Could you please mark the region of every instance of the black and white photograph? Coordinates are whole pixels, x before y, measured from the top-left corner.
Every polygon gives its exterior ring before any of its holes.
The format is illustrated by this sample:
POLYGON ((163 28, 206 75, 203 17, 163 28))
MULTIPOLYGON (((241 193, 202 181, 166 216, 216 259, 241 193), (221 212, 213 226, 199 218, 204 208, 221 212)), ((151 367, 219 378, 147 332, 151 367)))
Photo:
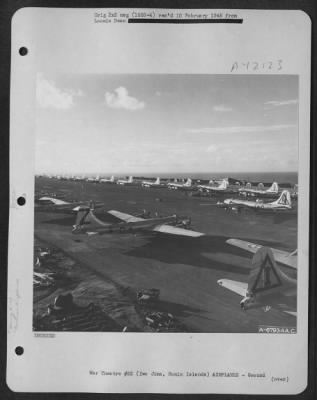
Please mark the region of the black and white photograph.
POLYGON ((274 329, 283 333, 296 333, 297 289, 298 105, 298 75, 287 76, 147 74, 121 75, 48 75, 40 73, 37 77, 36 87, 34 275, 33 331, 68 331, 256 333, 274 329))
POLYGON ((307 387, 310 190, 310 19, 304 12, 287 10, 137 9, 66 9, 30 8, 19 9, 12 19, 10 102, 10 196, 8 262, 8 331, 7 384, 12 390, 28 392, 263 394, 298 394, 307 387))

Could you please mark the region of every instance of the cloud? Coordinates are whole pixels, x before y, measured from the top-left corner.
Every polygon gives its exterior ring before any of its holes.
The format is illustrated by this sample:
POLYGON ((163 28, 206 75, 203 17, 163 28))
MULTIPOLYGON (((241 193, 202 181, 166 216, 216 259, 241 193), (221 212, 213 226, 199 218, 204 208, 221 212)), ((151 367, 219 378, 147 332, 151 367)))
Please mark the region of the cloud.
POLYGON ((36 93, 36 97, 38 105, 42 108, 53 108, 63 110, 69 109, 74 106, 74 101, 75 97, 83 96, 84 95, 81 90, 65 89, 61 89, 57 87, 54 81, 45 79, 43 77, 39 77, 37 81, 36 93))
POLYGON ((296 125, 280 124, 279 125, 259 126, 240 126, 218 127, 212 127, 198 128, 188 129, 187 132, 197 134, 201 133, 214 134, 228 134, 243 133, 247 133, 251 132, 253 133, 264 132, 279 131, 296 127, 296 125))
POLYGON ((140 101, 133 97, 129 96, 128 91, 127 89, 123 87, 118 87, 120 88, 115 89, 115 93, 106 92, 105 95, 105 101, 108 107, 118 109, 124 109, 133 111, 142 109, 145 107, 145 103, 140 101))
POLYGON ((298 104, 298 99, 292 99, 288 100, 284 100, 280 101, 274 100, 265 102, 264 105, 268 106, 269 107, 264 107, 267 109, 284 106, 293 105, 298 104))
POLYGON ((232 108, 231 107, 227 107, 222 105, 218 105, 217 107, 217 105, 213 107, 213 111, 218 112, 231 112, 232 110, 232 108))

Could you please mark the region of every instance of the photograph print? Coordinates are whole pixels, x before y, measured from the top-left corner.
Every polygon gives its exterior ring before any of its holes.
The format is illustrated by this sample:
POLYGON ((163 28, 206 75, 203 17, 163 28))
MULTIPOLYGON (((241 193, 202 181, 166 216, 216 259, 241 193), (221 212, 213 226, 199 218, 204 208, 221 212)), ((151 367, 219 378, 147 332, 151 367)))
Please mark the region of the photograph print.
POLYGON ((33 303, 33 330, 43 332, 70 332, 231 333, 297 333, 297 245, 298 149, 298 79, 297 75, 93 74, 56 74, 43 72, 36 76, 35 171, 33 303))

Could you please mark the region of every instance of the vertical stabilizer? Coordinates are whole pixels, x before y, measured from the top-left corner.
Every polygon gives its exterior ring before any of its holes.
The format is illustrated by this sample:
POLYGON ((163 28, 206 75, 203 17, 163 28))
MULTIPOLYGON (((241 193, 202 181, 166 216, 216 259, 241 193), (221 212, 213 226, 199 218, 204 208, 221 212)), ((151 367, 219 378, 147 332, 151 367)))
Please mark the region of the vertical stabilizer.
POLYGON ((189 177, 184 185, 187 186, 191 186, 192 185, 192 181, 189 177))
POLYGON ((128 183, 133 183, 133 176, 129 176, 128 183))
POLYGON ((289 206, 291 209, 292 204, 291 199, 290 192, 286 190, 285 190, 281 193, 280 197, 274 202, 270 204, 278 205, 289 206))
POLYGON ((224 178, 220 184, 219 183, 218 189, 227 189, 229 184, 229 182, 225 179, 224 178))
POLYGON ((277 182, 273 182, 271 186, 267 191, 269 193, 278 193, 279 189, 278 183, 277 182))
POLYGON ((153 182, 157 185, 160 185, 160 179, 158 176, 155 182, 153 182))
POLYGON ((90 207, 80 207, 77 213, 75 224, 76 227, 78 227, 82 226, 86 224, 86 219, 87 217, 90 213, 90 207))
POLYGON ((260 293, 280 287, 288 280, 287 276, 282 272, 276 264, 273 254, 271 249, 266 247, 261 247, 255 254, 252 260, 252 268, 250 272, 248 283, 248 295, 254 296, 260 293))

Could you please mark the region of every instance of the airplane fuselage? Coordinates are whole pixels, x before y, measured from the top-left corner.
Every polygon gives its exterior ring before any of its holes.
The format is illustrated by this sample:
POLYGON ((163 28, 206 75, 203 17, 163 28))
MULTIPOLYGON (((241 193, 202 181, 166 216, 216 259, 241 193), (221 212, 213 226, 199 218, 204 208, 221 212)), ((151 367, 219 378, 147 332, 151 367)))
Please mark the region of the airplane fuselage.
POLYGON ((290 205, 266 203, 254 201, 247 201, 232 199, 226 199, 223 204, 226 206, 233 207, 231 206, 244 207, 249 208, 257 210, 267 210, 278 211, 291 210, 292 208, 290 205))
POLYGON ((247 197, 252 197, 271 198, 278 198, 280 194, 279 192, 273 192, 260 190, 244 189, 240 189, 239 191, 239 195, 247 197))

